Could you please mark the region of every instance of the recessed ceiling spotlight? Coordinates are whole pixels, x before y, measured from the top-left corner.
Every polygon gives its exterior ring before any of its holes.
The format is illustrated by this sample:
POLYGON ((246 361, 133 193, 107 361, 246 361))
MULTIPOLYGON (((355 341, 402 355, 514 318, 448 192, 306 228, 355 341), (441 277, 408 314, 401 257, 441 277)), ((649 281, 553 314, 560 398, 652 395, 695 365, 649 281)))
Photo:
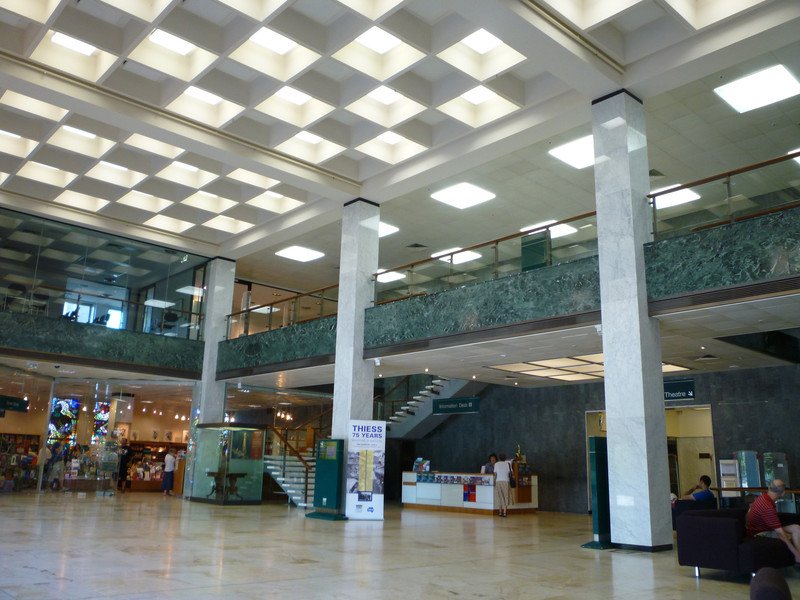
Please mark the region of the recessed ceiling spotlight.
POLYGON ((324 256, 324 253, 299 246, 291 246, 275 253, 276 255, 293 260, 301 262, 309 262, 320 258, 324 256))
POLYGON ((577 169, 582 169, 594 164, 594 153, 593 136, 589 135, 584 137, 562 145, 548 151, 549 154, 577 169))
POLYGON ((496 198, 495 194, 469 183, 463 182, 435 192, 431 196, 433 199, 455 207, 461 209, 465 209, 496 198))
POLYGON ((747 112, 800 94, 800 83, 784 66, 779 64, 744 77, 714 89, 714 92, 735 109, 739 113, 747 112))

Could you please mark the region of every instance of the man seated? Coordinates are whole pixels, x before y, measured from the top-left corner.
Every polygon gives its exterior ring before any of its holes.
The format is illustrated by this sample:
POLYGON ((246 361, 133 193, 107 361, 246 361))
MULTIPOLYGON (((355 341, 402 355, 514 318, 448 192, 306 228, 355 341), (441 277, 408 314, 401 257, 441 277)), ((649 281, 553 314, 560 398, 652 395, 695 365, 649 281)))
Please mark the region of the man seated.
POLYGON ((704 475, 700 477, 698 484, 693 487, 684 494, 681 499, 686 500, 711 500, 715 498, 714 493, 708 488, 711 484, 710 476, 704 475))
POLYGON ((746 532, 749 537, 760 536, 773 537, 781 540, 785 543, 794 556, 796 567, 800 566, 800 525, 794 524, 782 526, 776 508, 775 502, 784 495, 786 487, 784 481, 775 478, 768 486, 768 490, 754 501, 747 515, 746 532))

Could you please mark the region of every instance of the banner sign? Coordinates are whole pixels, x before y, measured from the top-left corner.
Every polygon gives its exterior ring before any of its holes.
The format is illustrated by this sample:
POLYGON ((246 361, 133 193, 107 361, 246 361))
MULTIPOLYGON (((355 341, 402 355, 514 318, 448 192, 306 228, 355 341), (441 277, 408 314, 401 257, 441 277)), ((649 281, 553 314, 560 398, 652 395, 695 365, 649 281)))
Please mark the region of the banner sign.
POLYGON ((468 397, 452 398, 440 400, 433 400, 433 414, 437 415, 463 413, 475 413, 479 412, 479 397, 468 397))
POLYGON ((345 514, 349 519, 372 520, 384 520, 384 481, 386 426, 385 421, 365 421, 359 420, 349 422, 348 436, 346 480, 346 501, 345 514))
POLYGON ((675 381, 664 381, 664 397, 665 401, 691 400, 695 400, 695 388, 693 380, 679 380, 675 381))
POLYGON ((2 395, 0 395, 0 410, 6 410, 18 412, 27 412, 28 408, 28 401, 24 399, 2 395))

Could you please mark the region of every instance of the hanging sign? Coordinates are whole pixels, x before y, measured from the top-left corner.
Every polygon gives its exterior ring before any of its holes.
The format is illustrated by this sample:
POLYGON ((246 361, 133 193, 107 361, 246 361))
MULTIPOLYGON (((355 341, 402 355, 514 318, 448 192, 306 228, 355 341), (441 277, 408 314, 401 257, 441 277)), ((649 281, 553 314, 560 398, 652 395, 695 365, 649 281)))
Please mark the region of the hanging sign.
POLYGON ((679 380, 675 381, 664 381, 664 397, 665 401, 694 400, 695 398, 695 388, 693 380, 679 380))
POLYGON ((0 395, 0 410, 6 410, 20 412, 27 412, 28 408, 28 401, 24 399, 2 395, 0 395))
POLYGON ((372 520, 384 520, 384 480, 386 425, 384 421, 359 421, 349 422, 346 479, 346 515, 349 519, 372 520))

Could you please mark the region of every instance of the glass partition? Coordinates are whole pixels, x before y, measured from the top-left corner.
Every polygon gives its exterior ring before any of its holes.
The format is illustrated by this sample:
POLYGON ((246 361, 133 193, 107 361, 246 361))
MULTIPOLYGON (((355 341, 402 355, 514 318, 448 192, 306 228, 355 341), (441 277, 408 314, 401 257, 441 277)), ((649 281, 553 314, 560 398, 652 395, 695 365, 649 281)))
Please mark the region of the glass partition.
POLYGON ((223 504, 260 504, 262 493, 264 442, 264 429, 229 425, 202 425, 198 427, 194 472, 194 482, 191 500, 196 501, 223 504))
POLYGON ((16 212, 0 208, 0 310, 35 314, 105 327, 192 339, 200 339, 204 306, 205 269, 207 258, 16 212))

